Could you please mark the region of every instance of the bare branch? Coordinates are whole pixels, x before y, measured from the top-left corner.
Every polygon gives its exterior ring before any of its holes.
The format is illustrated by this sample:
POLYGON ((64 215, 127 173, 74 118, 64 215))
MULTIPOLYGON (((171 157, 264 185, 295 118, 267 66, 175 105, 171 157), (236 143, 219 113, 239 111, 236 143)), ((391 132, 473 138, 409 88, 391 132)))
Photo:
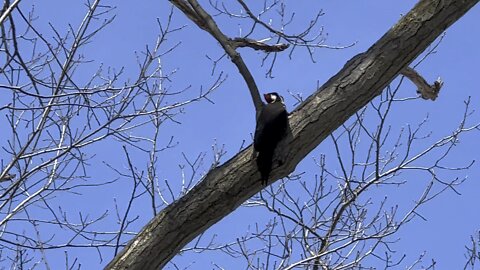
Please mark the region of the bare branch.
POLYGON ((22 0, 15 0, 11 5, 10 2, 11 1, 5 1, 5 5, 9 5, 10 6, 4 6, 4 8, 0 17, 0 26, 2 25, 4 21, 11 13, 16 7, 20 2, 22 0))
POLYGON ((252 74, 251 73, 238 52, 236 51, 234 46, 229 38, 223 34, 213 19, 200 5, 196 0, 188 0, 188 4, 185 0, 169 0, 178 8, 190 19, 202 29, 208 32, 218 41, 232 61, 236 66, 243 77, 249 89, 256 111, 256 115, 258 115, 263 105, 258 88, 252 74))
POLYGON ((264 43, 260 41, 258 41, 248 38, 241 38, 237 37, 232 40, 234 46, 237 47, 249 47, 255 50, 261 50, 267 52, 279 52, 283 51, 289 47, 289 45, 287 44, 281 44, 269 45, 264 43))
POLYGON ((420 94, 422 98, 427 100, 430 99, 433 101, 438 97, 438 94, 440 90, 443 85, 443 82, 440 77, 431 85, 429 85, 425 79, 417 72, 413 69, 409 67, 404 68, 400 73, 410 79, 417 87, 417 93, 419 93, 420 94))

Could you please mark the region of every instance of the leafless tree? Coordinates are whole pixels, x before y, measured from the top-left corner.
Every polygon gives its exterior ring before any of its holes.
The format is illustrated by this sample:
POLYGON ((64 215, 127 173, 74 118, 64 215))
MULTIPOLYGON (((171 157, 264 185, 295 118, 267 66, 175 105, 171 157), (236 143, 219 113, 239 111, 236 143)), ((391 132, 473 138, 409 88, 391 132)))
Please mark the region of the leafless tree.
MULTIPOLYGON (((176 48, 178 44, 164 46, 168 35, 181 29, 170 24, 171 17, 158 25, 159 33, 154 45, 137 54, 137 76, 123 79, 123 69, 118 70, 100 65, 96 69, 87 71, 91 76, 87 80, 82 66, 92 62, 82 52, 97 35, 111 24, 114 18, 113 7, 101 4, 99 0, 87 4, 85 16, 76 27, 71 25, 65 34, 50 25, 54 36, 50 39, 37 29, 35 12, 16 7, 19 1, 4 1, 2 10, 0 51, 2 60, 0 72, 2 138, 0 204, 1 261, 4 266, 11 264, 13 269, 39 264, 50 269, 46 255, 46 250, 82 247, 99 249, 105 247, 113 248, 116 253, 126 240, 125 235, 133 236, 129 225, 137 218, 131 217, 129 211, 134 200, 141 196, 149 196, 154 216, 157 212, 160 202, 171 203, 157 192, 156 168, 159 153, 175 145, 173 140, 159 141, 159 132, 165 122, 174 121, 176 115, 188 104, 204 99, 223 82, 224 77, 219 75, 205 91, 195 91, 189 87, 174 90, 169 84, 175 74, 175 70, 168 72, 162 68, 162 57, 176 48), (113 184, 121 177, 131 179, 133 186, 130 201, 126 209, 116 209, 116 215, 111 215, 107 209, 96 217, 87 213, 71 213, 62 202, 66 195, 76 196, 98 187, 113 184), (118 173, 118 177, 110 180, 101 180, 92 178, 92 170, 98 170, 97 166, 92 167, 91 161, 96 154, 92 146, 99 147, 106 142, 109 148, 124 149, 125 160, 129 166, 127 173, 107 163, 105 168, 109 167, 118 173), (127 147, 138 149, 148 156, 147 173, 143 174, 135 172, 127 147), (120 228, 109 231, 97 229, 97 225, 109 217, 117 216, 120 228), (60 231, 50 236, 44 236, 43 231, 60 231)), ((73 260, 67 263, 68 267, 75 267, 79 263, 73 260)))
MULTIPOLYGON (((318 23, 322 11, 305 23, 304 31, 289 34, 288 26, 297 20, 283 0, 267 0, 252 4, 242 0, 223 1, 171 0, 160 5, 170 8, 169 15, 158 20, 159 33, 153 45, 136 54, 137 66, 136 75, 125 78, 124 70, 99 65, 94 70, 83 68, 92 61, 82 52, 96 36, 107 30, 115 18, 115 9, 101 0, 87 2, 84 19, 64 32, 50 25, 53 38, 48 38, 37 28, 34 10, 28 11, 16 1, 5 0, 1 11, 0 76, 2 125, 0 191, 0 261, 12 268, 33 268, 38 265, 50 269, 48 253, 53 250, 65 251, 65 268, 80 268, 80 263, 67 253, 76 248, 95 250, 103 263, 111 260, 106 269, 154 269, 165 266, 175 254, 219 252, 244 261, 247 269, 362 269, 363 264, 374 263, 391 269, 401 264, 414 266, 422 262, 422 255, 415 261, 406 262, 391 252, 392 237, 400 228, 419 215, 417 209, 443 192, 452 191, 463 182, 462 174, 472 163, 459 167, 451 167, 443 163, 462 134, 478 130, 479 126, 470 121, 472 109, 468 99, 460 125, 448 136, 437 137, 424 132, 427 119, 416 126, 392 127, 388 117, 398 103, 418 102, 417 98, 399 94, 404 77, 393 86, 392 82, 400 73, 416 84, 421 98, 435 100, 442 86, 441 79, 430 85, 409 64, 449 26, 479 1, 452 1, 422 0, 370 49, 350 60, 341 71, 306 99, 294 94, 300 104, 290 117, 290 134, 284 141, 287 151, 277 153, 276 158, 283 156, 286 163, 273 169, 272 177, 280 183, 262 191, 251 147, 242 146, 239 153, 222 165, 221 159, 226 153, 221 145, 212 146, 213 158, 206 160, 204 152, 193 158, 184 155, 179 187, 160 180, 157 174, 161 155, 175 146, 174 138, 165 139, 160 135, 165 123, 174 122, 185 106, 197 101, 210 101, 209 94, 223 84, 225 76, 218 66, 229 59, 244 79, 258 114, 263 105, 255 78, 239 52, 240 48, 262 51, 260 62, 268 78, 273 75, 280 53, 295 58, 295 52, 302 49, 315 62, 315 51, 321 48, 340 49, 354 45, 330 46, 326 44, 323 29, 318 23), (201 30, 205 31, 222 46, 218 57, 210 57, 214 77, 202 87, 178 87, 172 84, 177 70, 166 70, 162 63, 163 57, 178 50, 179 44, 168 39, 185 27, 174 25, 174 16, 184 15, 201 30), (230 243, 221 243, 203 234, 206 229, 242 204, 262 209, 272 219, 230 243), (65 210, 62 199, 88 193, 95 188, 126 183, 130 189, 129 197, 115 200, 115 209, 94 215, 81 210, 77 215, 65 210), (405 187, 409 177, 427 179, 417 200, 407 208, 397 208, 394 197, 374 197, 375 190, 405 187), (318 170, 314 179, 292 174, 296 165, 327 137, 337 156, 316 156, 318 170), (106 161, 103 165, 117 176, 109 180, 92 178, 92 162, 98 162, 93 148, 107 147, 123 157, 125 166, 106 161), (241 20, 239 35, 234 35, 219 23, 220 19, 241 20), (138 223, 145 203, 153 220, 140 231, 138 223), (426 148, 420 149, 415 145, 418 140, 433 139, 426 148), (279 23, 271 23, 267 19, 274 16, 279 23), (442 172, 455 172, 459 178, 451 178, 451 174, 442 172), (44 232, 59 230, 58 234, 44 232)), ((474 265, 476 254, 468 248, 469 265, 474 265)))

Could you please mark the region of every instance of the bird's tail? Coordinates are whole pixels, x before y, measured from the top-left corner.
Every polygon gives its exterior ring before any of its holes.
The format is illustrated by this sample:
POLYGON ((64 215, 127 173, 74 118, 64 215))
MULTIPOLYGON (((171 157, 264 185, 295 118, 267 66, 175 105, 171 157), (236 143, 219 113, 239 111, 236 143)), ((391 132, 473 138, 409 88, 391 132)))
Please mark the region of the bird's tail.
POLYGON ((258 169, 260 171, 262 184, 266 186, 268 182, 268 180, 272 167, 272 160, 274 152, 274 150, 266 150, 268 151, 263 151, 259 152, 259 153, 256 160, 258 169))

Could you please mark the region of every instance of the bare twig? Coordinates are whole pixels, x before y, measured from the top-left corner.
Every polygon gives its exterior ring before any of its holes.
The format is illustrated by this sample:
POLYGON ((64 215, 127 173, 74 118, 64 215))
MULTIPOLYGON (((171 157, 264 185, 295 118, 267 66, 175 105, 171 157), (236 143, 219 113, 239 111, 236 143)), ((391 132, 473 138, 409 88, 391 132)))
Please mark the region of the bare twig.
POLYGON ((11 4, 7 7, 5 8, 7 9, 2 10, 2 13, 0 17, 0 26, 2 25, 4 21, 11 13, 16 7, 20 2, 22 0, 15 0, 14 2, 10 4, 10 2, 11 1, 5 1, 5 3, 6 5, 11 4))

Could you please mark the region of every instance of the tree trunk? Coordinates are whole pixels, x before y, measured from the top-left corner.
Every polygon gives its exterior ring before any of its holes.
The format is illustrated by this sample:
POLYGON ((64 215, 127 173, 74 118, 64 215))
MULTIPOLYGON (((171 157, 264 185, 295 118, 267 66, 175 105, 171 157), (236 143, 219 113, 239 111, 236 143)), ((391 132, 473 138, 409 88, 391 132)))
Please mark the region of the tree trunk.
MULTIPOLYGON (((302 159, 331 133, 352 115, 378 95, 397 75, 402 69, 406 67, 438 37, 444 30, 461 17, 480 0, 422 0, 392 28, 366 52, 353 57, 342 69, 296 109, 292 113, 289 118, 291 130, 291 136, 288 140, 289 149, 283 166, 275 168, 271 174, 271 179, 278 179, 291 173, 302 159)), ((233 211, 250 197, 262 189, 259 172, 252 156, 252 147, 250 146, 222 165, 210 171, 200 183, 184 196, 164 209, 109 263, 105 269, 158 269, 166 265, 170 259, 178 253, 180 249, 209 227, 233 211)))

